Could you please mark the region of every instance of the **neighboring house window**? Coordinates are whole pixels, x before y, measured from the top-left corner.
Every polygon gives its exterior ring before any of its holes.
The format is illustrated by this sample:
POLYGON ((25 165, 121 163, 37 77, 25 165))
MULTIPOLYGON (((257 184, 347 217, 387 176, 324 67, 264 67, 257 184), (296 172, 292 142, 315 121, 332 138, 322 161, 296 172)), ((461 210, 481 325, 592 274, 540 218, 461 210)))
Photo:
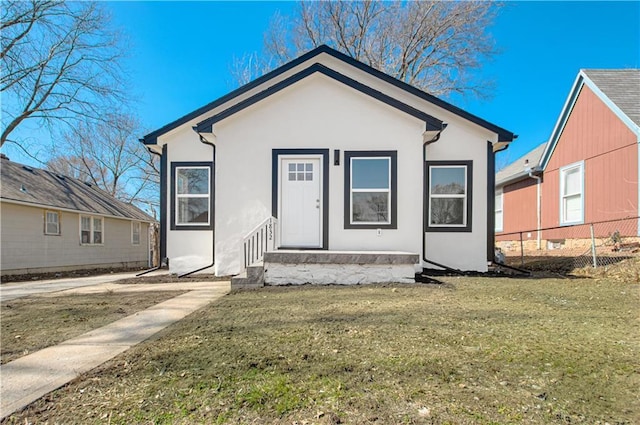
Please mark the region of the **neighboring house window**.
POLYGON ((472 177, 472 161, 428 161, 424 164, 426 168, 426 182, 427 208, 426 227, 428 231, 433 232, 445 231, 450 232, 471 232, 472 177))
POLYGON ((582 223, 584 219, 584 201, 583 197, 584 165, 582 162, 570 165, 560 169, 560 224, 569 224, 582 223))
POLYGON ((90 245, 96 245, 103 244, 103 218, 99 217, 87 216, 81 216, 81 244, 90 245))
POLYGON ((56 211, 45 211, 45 235, 61 235, 60 228, 60 213, 56 211))
POLYGON ((172 177, 172 218, 171 226, 172 230, 208 230, 213 228, 213 201, 212 190, 213 186, 212 163, 200 162, 173 162, 171 171, 172 177))
POLYGON ((396 210, 397 164, 397 151, 345 151, 345 228, 397 228, 396 210))
POLYGON ((495 196, 495 231, 499 232, 503 232, 503 203, 504 197, 502 189, 497 189, 495 196))
POLYGON ((139 222, 132 222, 132 228, 131 226, 132 232, 132 244, 135 245, 139 245, 140 243, 141 227, 141 223, 139 222))

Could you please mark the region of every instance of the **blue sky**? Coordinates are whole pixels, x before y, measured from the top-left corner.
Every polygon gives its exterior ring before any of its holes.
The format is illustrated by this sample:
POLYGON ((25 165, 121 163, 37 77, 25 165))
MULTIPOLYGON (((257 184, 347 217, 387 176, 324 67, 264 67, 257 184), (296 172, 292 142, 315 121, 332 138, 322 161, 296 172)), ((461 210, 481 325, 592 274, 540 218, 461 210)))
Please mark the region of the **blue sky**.
MULTIPOLYGON (((495 89, 490 99, 447 99, 457 106, 516 133, 519 137, 508 150, 500 154, 498 163, 513 161, 548 138, 578 72, 582 68, 640 68, 640 2, 507 2, 490 30, 501 53, 491 62, 485 64, 479 75, 494 81, 495 89)), ((154 130, 223 95, 235 87, 229 73, 233 58, 262 49, 262 36, 274 12, 290 13, 295 4, 291 2, 113 2, 105 4, 112 13, 114 25, 122 29, 129 39, 131 52, 126 64, 137 103, 136 108, 145 127, 154 130)))

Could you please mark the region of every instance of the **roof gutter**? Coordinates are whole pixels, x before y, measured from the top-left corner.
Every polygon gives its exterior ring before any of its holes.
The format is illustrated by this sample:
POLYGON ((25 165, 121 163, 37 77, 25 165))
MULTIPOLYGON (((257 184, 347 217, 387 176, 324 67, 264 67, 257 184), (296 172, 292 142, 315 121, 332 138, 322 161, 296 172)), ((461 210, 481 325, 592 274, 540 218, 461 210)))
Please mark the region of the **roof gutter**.
POLYGON ((500 180, 496 182, 495 186, 504 186, 504 185, 527 179, 527 178, 531 177, 531 174, 540 174, 542 171, 542 167, 538 166, 523 171, 513 175, 507 177, 500 180))
POLYGON ((91 211, 75 210, 67 208, 44 204, 34 203, 10 199, 11 198, 0 197, 0 202, 4 202, 19 205, 33 207, 42 208, 46 209, 79 214, 83 214, 107 218, 131 221, 136 221, 146 223, 154 223, 158 221, 151 219, 153 220, 131 217, 118 216, 95 212, 91 211))

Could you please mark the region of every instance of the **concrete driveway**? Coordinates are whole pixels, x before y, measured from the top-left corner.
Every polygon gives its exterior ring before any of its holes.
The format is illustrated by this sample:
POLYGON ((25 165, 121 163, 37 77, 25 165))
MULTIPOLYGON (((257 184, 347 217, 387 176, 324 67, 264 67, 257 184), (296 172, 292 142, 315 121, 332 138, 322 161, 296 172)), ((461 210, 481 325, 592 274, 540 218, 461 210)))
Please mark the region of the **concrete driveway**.
POLYGON ((71 289, 104 284, 123 279, 135 277, 136 273, 116 273, 103 275, 75 278, 68 278, 7 283, 0 285, 0 302, 11 300, 36 294, 56 292, 71 289))

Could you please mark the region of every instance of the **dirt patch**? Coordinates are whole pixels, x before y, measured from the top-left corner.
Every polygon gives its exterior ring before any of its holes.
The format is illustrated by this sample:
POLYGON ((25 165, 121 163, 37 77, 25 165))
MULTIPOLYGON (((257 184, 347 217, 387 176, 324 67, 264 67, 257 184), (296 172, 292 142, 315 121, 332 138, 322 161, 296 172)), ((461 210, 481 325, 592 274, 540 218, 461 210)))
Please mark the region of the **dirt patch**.
POLYGON ((56 344, 107 324, 181 294, 185 291, 164 291, 160 292, 124 293, 109 292, 91 295, 74 295, 21 298, 1 303, 0 363, 3 364, 33 352, 56 344))
POLYGON ((119 280, 113 283, 120 284, 147 284, 170 283, 206 282, 221 281, 228 281, 232 277, 228 276, 218 277, 212 274, 199 274, 182 277, 178 277, 176 274, 166 274, 143 276, 119 280))
POLYGON ((559 424, 632 423, 640 416, 638 360, 640 349, 637 321, 640 285, 590 279, 503 279, 442 277, 445 285, 389 285, 265 288, 261 290, 235 292, 204 308, 11 417, 4 423, 98 423, 369 424, 432 424, 555 423, 559 424))
POLYGON ((507 265, 530 271, 536 277, 541 278, 550 277, 589 278, 601 280, 610 280, 628 283, 640 283, 640 256, 601 256, 597 258, 597 267, 593 267, 591 258, 556 255, 529 255, 524 258, 524 265, 519 257, 507 257, 507 265))

